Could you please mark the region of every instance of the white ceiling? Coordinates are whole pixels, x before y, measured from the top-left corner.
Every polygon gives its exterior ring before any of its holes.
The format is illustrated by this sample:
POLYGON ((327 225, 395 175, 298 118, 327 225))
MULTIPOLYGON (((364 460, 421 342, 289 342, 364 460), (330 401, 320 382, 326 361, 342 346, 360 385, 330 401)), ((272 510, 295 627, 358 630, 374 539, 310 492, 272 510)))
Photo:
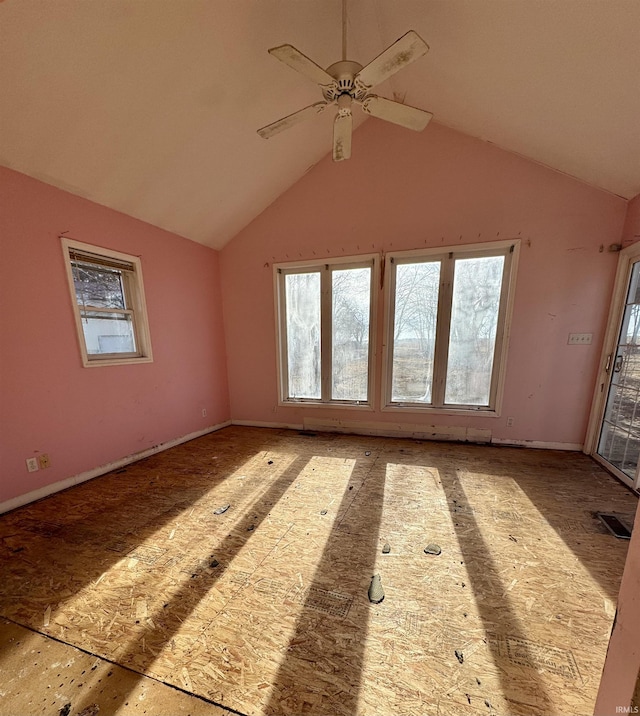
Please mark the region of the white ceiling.
MULTIPOLYGON (((265 142, 254 130, 321 98, 316 87, 266 53, 270 47, 289 42, 324 67, 341 58, 341 0, 0 0, 0 163, 64 189, 199 242, 219 249, 330 150, 332 116, 327 112, 265 142)), ((433 112, 438 122, 494 143, 629 199, 640 192, 640 0, 349 0, 349 57, 365 64, 410 28, 415 30, 430 44, 430 52, 390 80, 380 94, 405 96, 406 102, 433 112)), ((357 161, 358 141, 355 135, 352 161, 357 161)))

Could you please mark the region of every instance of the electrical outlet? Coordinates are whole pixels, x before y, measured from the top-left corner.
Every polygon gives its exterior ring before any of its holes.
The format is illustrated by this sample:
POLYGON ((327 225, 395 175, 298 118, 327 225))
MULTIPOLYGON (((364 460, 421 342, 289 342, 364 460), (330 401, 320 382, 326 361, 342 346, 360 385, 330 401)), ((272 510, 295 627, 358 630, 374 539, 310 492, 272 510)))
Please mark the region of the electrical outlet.
POLYGON ((206 417, 207 415, 207 410, 208 409, 204 408, 202 410, 202 417, 206 417))
POLYGON ((506 424, 507 427, 513 427, 514 423, 514 418, 512 417, 507 417, 506 424))
POLYGON ((568 339, 568 345, 589 345, 592 343, 593 333, 570 333, 568 339))
POLYGON ((33 472, 38 471, 39 467, 38 466, 38 462, 36 457, 26 458, 26 464, 28 472, 33 472))
POLYGON ((50 460, 48 454, 40 454, 38 457, 38 462, 40 469, 45 469, 50 467, 50 460))

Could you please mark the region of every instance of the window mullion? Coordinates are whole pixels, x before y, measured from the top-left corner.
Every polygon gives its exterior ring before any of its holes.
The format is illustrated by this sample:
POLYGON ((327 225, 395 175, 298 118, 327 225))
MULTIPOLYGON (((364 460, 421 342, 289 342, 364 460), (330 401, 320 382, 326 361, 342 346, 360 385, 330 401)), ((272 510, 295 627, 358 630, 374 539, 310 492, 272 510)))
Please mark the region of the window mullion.
POLYGON ((383 259, 382 269, 385 285, 384 301, 386 310, 383 339, 387 347, 383 355, 385 359, 384 370, 384 387, 383 406, 391 404, 392 398, 394 363, 396 316, 395 315, 397 270, 397 264, 392 257, 383 259))
POLYGON ((142 343, 137 318, 137 312, 139 312, 139 307, 135 301, 132 283, 136 280, 132 272, 128 271, 123 271, 121 275, 122 284, 126 308, 130 310, 132 322, 132 327, 136 351, 140 353, 142 349, 142 343))
POLYGON ((112 307, 107 307, 93 306, 89 304, 83 304, 80 308, 81 313, 94 313, 115 314, 119 314, 125 316, 134 314, 134 310, 126 308, 124 309, 112 307))
POLYGON ((370 266, 371 271, 370 280, 369 309, 368 346, 367 362, 368 376, 366 402, 372 405, 375 393, 375 388, 376 372, 373 357, 376 347, 376 340, 377 332, 376 328, 377 318, 377 310, 378 306, 377 293, 379 286, 378 282, 379 278, 375 263, 372 259, 370 266))
POLYGON ((288 339, 286 317, 287 307, 286 303, 285 274, 280 270, 278 270, 277 279, 278 303, 278 314, 279 330, 281 339, 280 344, 280 363, 281 395, 282 399, 290 399, 289 385, 288 354, 288 339))
POLYGON ((332 272, 327 263, 321 273, 321 398, 322 402, 327 402, 331 401, 332 371, 332 272))
POLYGON ((451 318, 451 314, 455 260, 452 253, 441 262, 441 279, 439 292, 434 360, 432 395, 432 406, 441 408, 444 404, 451 318))
POLYGON ((494 409, 496 405, 500 371, 499 367, 503 358, 503 346, 508 337, 504 335, 507 309, 507 298, 510 288, 511 265, 513 250, 513 246, 510 252, 506 252, 501 282, 500 300, 497 325, 496 330, 496 338, 492 368, 489 406, 494 409))

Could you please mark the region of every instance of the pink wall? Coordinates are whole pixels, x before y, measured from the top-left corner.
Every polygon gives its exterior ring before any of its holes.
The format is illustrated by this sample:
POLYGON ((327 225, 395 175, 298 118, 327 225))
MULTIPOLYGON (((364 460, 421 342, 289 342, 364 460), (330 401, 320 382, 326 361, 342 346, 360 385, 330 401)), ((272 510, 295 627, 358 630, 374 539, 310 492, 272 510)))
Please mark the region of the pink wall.
MULTIPOLYGON (((491 429, 498 438, 581 444, 584 437, 618 255, 599 249, 620 240, 626 207, 626 201, 483 142, 433 123, 420 135, 371 118, 355 133, 352 159, 336 165, 327 157, 273 204, 220 252, 232 415, 233 419, 300 424, 304 417, 471 426, 491 429), (522 241, 502 418, 463 417, 418 413, 356 412, 343 409, 277 407, 276 356, 272 262, 487 241, 520 237, 522 241), (592 346, 567 346, 568 332, 593 332, 592 346), (506 428, 506 416, 514 417, 514 427, 506 428)), ((378 358, 383 333, 379 332, 378 358)))
POLYGON ((217 252, 9 170, 0 168, 0 239, 2 248, 0 263, 0 502, 221 422, 230 417, 217 252), (63 232, 77 240, 141 256, 154 363, 88 368, 82 367, 59 235, 63 232), (24 460, 38 451, 50 454, 51 468, 28 474, 24 460))

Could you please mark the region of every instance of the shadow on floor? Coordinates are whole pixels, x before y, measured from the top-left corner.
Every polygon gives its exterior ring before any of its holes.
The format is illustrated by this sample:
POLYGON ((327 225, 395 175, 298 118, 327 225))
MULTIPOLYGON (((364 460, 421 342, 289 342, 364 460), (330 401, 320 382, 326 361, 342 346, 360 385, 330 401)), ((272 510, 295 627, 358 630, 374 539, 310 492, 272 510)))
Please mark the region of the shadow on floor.
POLYGON ((492 547, 484 537, 456 470, 445 463, 438 467, 441 483, 449 504, 456 535, 470 582, 469 586, 475 599, 475 603, 487 635, 487 640, 500 682, 502 696, 514 709, 514 713, 547 715, 553 711, 552 704, 543 681, 534 668, 528 670, 526 688, 520 680, 515 684, 503 666, 505 655, 499 640, 505 636, 518 645, 518 657, 522 663, 536 664, 528 643, 529 635, 510 603, 508 587, 492 554, 492 547))
POLYGON ((383 506, 385 471, 374 464, 359 489, 359 496, 350 491, 359 484, 353 478, 346 486, 336 514, 344 515, 355 498, 364 496, 367 503, 367 530, 358 534, 341 531, 339 520, 335 520, 314 574, 288 646, 281 660, 264 713, 275 716, 283 714, 331 714, 335 716, 351 716, 357 712, 370 610, 384 607, 370 604, 367 596, 379 546, 379 529, 383 506), (351 562, 352 569, 344 569, 345 562, 351 562))
MULTIPOLYGON (((156 655, 169 644, 188 618, 224 573, 225 566, 230 565, 239 552, 247 545, 277 503, 285 494, 308 462, 307 457, 299 457, 248 506, 230 534, 220 542, 209 545, 203 540, 203 557, 214 548, 219 567, 205 568, 184 579, 181 585, 173 591, 169 601, 149 616, 144 625, 126 645, 125 649, 118 654, 118 663, 134 668, 137 672, 144 672, 152 666, 156 659, 156 655)), ((111 705, 115 712, 126 700, 129 692, 121 692, 111 705)), ((83 694, 79 708, 84 708, 93 703, 93 695, 90 691, 83 694)))

